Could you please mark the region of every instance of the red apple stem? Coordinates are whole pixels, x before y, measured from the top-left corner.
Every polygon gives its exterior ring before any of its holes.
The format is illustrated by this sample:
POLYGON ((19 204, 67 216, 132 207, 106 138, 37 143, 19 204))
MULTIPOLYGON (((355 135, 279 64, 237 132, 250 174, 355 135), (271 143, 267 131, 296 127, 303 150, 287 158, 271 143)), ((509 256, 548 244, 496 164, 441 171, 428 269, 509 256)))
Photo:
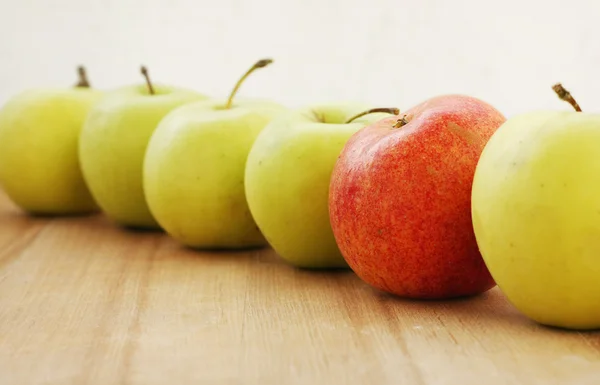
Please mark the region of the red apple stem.
POLYGON ((90 88, 90 83, 87 77, 87 75, 86 70, 84 66, 81 65, 77 67, 78 78, 78 82, 76 83, 75 87, 82 88, 90 88))
POLYGON ((398 119, 396 123, 394 124, 393 128, 400 128, 409 123, 409 122, 406 118, 407 115, 403 115, 401 119, 398 119))
POLYGON ((150 95, 154 95, 155 93, 152 83, 150 79, 148 71, 146 67, 145 66, 141 66, 140 71, 143 76, 144 76, 148 89, 150 95))
POLYGON ((576 101, 572 96, 569 91, 564 88, 560 82, 556 84, 551 87, 561 100, 568 102, 577 112, 581 112, 582 111, 580 107, 576 101))
POLYGON ((234 88, 230 94, 225 107, 227 109, 231 108, 234 96, 236 95, 241 85, 249 75, 255 71, 256 69, 263 68, 267 66, 273 62, 273 60, 268 58, 266 59, 262 59, 258 61, 239 79, 234 88))
POLYGON ((389 113, 394 115, 398 115, 401 111, 397 108, 374 108, 360 113, 352 117, 346 121, 346 124, 348 124, 359 118, 369 114, 376 113, 389 113))

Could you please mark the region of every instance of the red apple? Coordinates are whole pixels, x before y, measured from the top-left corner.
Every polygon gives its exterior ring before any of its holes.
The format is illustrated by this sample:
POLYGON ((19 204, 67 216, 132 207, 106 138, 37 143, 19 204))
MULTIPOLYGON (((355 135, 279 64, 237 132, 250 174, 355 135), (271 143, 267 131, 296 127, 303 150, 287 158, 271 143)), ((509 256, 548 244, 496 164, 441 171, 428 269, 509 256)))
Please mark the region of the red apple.
POLYGON ((335 238, 347 263, 362 280, 376 288, 399 296, 418 299, 439 299, 475 295, 491 289, 495 284, 479 252, 474 233, 471 216, 471 189, 476 165, 484 146, 495 131, 506 119, 500 112, 488 104, 473 97, 458 95, 443 95, 426 101, 398 116, 384 119, 355 133, 346 144, 333 170, 329 198, 330 219, 335 238))

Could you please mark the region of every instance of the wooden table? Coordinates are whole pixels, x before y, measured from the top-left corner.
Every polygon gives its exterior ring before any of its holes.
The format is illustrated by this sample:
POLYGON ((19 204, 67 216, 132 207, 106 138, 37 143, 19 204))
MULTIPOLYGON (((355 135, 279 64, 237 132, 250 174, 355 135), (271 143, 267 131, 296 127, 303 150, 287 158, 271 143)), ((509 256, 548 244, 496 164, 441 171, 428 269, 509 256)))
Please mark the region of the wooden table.
POLYGON ((125 231, 112 225, 102 217, 43 219, 24 216, 0 193, 0 384, 35 384, 166 384, 305 384, 310 385, 385 384, 484 384, 555 384, 600 385, 600 334, 569 332, 539 326, 522 317, 496 289, 474 299, 442 302, 420 302, 401 300, 371 290, 350 272, 322 273, 297 270, 280 262, 272 251, 204 253, 183 249, 162 233, 125 231))

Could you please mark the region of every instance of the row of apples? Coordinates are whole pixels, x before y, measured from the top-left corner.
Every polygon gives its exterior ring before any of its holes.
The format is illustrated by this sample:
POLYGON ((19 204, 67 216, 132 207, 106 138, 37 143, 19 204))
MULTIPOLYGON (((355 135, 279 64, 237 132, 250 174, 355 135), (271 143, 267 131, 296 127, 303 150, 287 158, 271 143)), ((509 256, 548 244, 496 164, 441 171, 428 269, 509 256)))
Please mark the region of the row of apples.
POLYGON ((140 68, 146 82, 107 91, 91 88, 84 69, 79 67, 80 80, 74 87, 28 90, 11 98, 0 112, 0 182, 11 200, 31 214, 56 215, 86 214, 100 211, 121 227, 160 229, 184 245, 198 249, 240 249, 270 245, 284 260, 300 268, 351 268, 366 284, 395 295, 418 299, 443 299, 481 294, 497 284, 513 304, 532 319, 545 324, 579 329, 600 328, 600 258, 600 162, 596 152, 600 145, 600 116, 583 112, 568 91, 558 83, 553 90, 577 110, 533 112, 507 118, 490 104, 474 97, 450 94, 432 97, 407 110, 351 102, 322 104, 292 110, 275 101, 235 97, 242 83, 253 71, 271 64, 271 59, 261 59, 242 76, 227 99, 212 98, 188 88, 153 83, 145 67, 140 68))

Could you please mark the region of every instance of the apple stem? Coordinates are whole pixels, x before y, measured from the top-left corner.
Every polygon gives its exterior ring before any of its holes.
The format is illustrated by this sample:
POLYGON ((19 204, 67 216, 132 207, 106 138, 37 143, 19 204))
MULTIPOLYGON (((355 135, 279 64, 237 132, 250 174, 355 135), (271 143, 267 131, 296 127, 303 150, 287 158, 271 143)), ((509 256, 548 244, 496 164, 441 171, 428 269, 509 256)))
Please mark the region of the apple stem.
POLYGON ((403 115, 401 119, 398 119, 396 123, 393 127, 394 128, 400 128, 409 123, 409 122, 406 118, 407 115, 403 115))
POLYGON ((368 114, 381 112, 382 113, 389 113, 394 115, 398 115, 401 111, 397 108, 374 108, 360 113, 352 117, 346 121, 346 125, 357 119, 368 114))
POLYGON ((577 112, 581 112, 582 111, 580 107, 576 101, 572 96, 569 91, 568 91, 563 87, 561 83, 556 84, 551 87, 561 100, 568 102, 577 112))
POLYGON ((89 80, 88 80, 86 71, 85 67, 81 65, 77 67, 78 78, 78 82, 76 83, 75 87, 85 88, 89 88, 90 86, 89 80))
POLYGON ((230 109, 232 105, 233 99, 239 89, 241 85, 249 75, 257 69, 265 67, 274 61, 271 59, 261 59, 254 64, 238 81, 230 94, 225 107, 226 109, 230 109))
POLYGON ((140 71, 143 76, 144 76, 148 89, 150 95, 154 95, 155 94, 153 86, 151 82, 147 68, 145 66, 141 66, 140 71))

